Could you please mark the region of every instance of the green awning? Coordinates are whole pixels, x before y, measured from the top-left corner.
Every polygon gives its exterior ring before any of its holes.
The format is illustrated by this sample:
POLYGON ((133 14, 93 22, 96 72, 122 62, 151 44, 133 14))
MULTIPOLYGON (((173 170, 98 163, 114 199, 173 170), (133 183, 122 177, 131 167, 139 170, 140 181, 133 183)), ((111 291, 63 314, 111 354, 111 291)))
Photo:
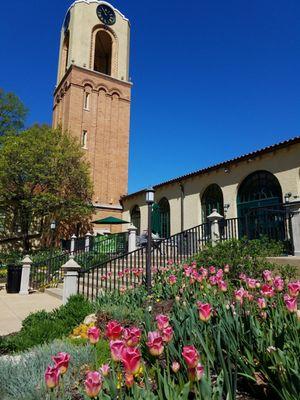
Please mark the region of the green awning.
POLYGON ((123 224, 127 224, 130 222, 117 218, 111 216, 103 219, 98 220, 91 222, 94 224, 112 225, 123 224))

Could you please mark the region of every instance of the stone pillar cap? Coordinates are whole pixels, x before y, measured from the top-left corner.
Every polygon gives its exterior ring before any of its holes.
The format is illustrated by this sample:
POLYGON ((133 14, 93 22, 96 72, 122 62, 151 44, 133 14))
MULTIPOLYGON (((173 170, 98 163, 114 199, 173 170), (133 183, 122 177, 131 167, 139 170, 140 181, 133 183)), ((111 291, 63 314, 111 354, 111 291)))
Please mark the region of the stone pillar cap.
POLYGON ((26 255, 22 261, 21 260, 22 264, 32 264, 33 262, 29 256, 30 255, 26 255))
POLYGON ((69 258, 69 259, 61 268, 65 270, 66 271, 72 271, 72 270, 76 271, 81 268, 77 262, 75 261, 74 256, 71 255, 69 258))
POLYGON ((77 237, 74 233, 71 238, 72 239, 76 239, 77 237))
POLYGON ((131 224, 128 229, 128 231, 131 231, 136 230, 137 232, 137 228, 132 224, 131 224))
POLYGON ((88 237, 94 236, 89 232, 87 232, 85 236, 88 237))
POLYGON ((217 212, 217 209, 213 209, 213 212, 206 218, 210 221, 220 220, 224 218, 222 215, 217 212))

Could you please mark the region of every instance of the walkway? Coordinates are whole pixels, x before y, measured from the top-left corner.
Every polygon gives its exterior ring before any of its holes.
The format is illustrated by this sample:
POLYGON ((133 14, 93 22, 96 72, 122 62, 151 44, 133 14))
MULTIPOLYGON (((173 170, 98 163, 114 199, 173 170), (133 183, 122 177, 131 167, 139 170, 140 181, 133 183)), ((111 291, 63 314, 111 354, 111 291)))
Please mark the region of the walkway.
POLYGON ((25 296, 17 294, 7 294, 5 290, 0 290, 0 336, 19 331, 22 326, 22 322, 30 313, 42 310, 50 311, 62 305, 62 301, 45 293, 36 293, 25 296))

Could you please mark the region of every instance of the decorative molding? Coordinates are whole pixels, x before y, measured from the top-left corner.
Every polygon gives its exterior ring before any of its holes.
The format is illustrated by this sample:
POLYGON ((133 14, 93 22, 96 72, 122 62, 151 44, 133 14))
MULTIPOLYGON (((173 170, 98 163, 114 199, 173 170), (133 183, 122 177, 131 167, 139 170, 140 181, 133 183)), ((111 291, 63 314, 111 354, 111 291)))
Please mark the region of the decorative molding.
POLYGON ((120 11, 111 4, 105 1, 93 0, 76 0, 71 4, 66 13, 66 16, 72 7, 73 8, 76 4, 83 3, 87 4, 91 4, 95 3, 101 5, 99 4, 104 4, 109 6, 110 7, 121 16, 122 19, 128 22, 129 22, 129 19, 124 16, 120 11))
POLYGON ((117 205, 103 204, 93 203, 93 207, 99 209, 103 209, 114 210, 123 211, 123 207, 121 205, 115 204, 117 205))

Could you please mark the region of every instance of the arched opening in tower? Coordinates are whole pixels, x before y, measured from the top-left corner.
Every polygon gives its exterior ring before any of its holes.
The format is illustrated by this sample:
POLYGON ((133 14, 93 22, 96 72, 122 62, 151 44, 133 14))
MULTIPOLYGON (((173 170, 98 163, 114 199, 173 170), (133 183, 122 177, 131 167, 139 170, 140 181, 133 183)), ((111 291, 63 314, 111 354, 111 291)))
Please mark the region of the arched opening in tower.
POLYGON ((61 69, 61 76, 65 76, 64 75, 67 70, 68 66, 69 47, 69 32, 68 30, 65 34, 65 36, 63 44, 62 52, 61 69))
POLYGON ((96 34, 95 43, 95 49, 94 66, 94 70, 102 73, 107 75, 111 75, 112 52, 112 37, 106 32, 101 30, 96 34))

